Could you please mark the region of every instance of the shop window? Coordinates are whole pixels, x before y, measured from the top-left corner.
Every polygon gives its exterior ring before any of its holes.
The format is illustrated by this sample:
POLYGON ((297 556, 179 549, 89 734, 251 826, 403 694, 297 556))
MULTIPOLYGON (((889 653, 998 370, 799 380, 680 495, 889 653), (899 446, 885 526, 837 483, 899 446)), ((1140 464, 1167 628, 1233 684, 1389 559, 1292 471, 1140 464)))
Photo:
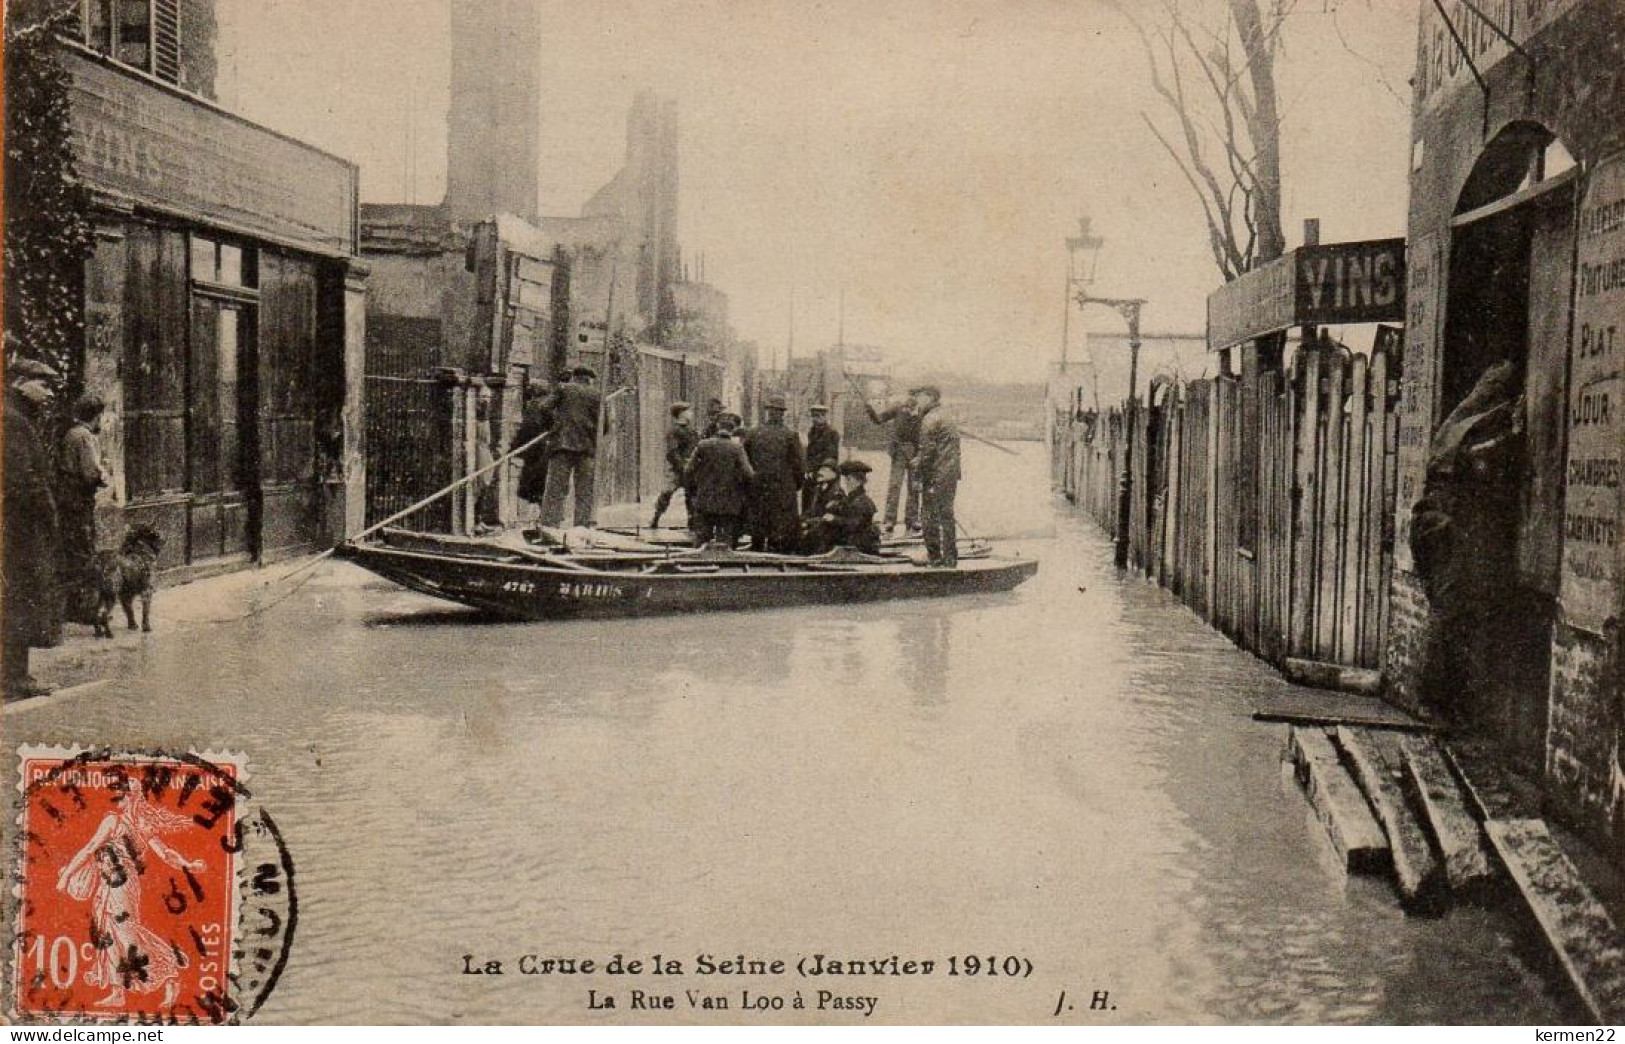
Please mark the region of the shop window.
POLYGON ((227 287, 251 290, 258 284, 254 250, 227 242, 222 242, 205 236, 193 235, 191 239, 190 251, 191 261, 191 277, 192 281, 227 287))
POLYGON ((172 83, 178 83, 180 78, 180 0, 82 0, 83 39, 87 46, 122 63, 149 73, 172 83))

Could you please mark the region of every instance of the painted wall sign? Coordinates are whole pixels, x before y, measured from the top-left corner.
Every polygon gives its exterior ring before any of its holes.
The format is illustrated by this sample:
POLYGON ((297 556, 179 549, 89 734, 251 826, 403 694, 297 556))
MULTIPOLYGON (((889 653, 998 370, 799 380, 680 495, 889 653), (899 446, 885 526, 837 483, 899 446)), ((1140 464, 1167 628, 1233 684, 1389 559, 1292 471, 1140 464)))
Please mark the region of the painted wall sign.
POLYGON ((1330 244, 1298 248, 1216 290, 1208 299, 1209 347, 1217 349, 1297 325, 1396 321, 1405 318, 1405 241, 1398 238, 1330 244))
POLYGON ((92 186, 162 210, 326 255, 353 255, 356 250, 357 168, 352 164, 77 53, 64 50, 64 61, 72 75, 73 147, 81 176, 92 186))
POLYGON ((1601 163, 1589 176, 1580 213, 1567 423, 1568 438, 1560 595, 1565 619, 1572 625, 1600 635, 1608 619, 1619 611, 1622 545, 1622 461, 1625 457, 1625 272, 1625 153, 1601 163))
POLYGON ((1422 493, 1437 400, 1439 298, 1442 291, 1439 232, 1421 235, 1410 247, 1407 274, 1406 306, 1397 463, 1395 566, 1405 572, 1415 571, 1410 546, 1411 511, 1422 493))
POLYGON ((1418 58, 1415 83, 1416 97, 1425 110, 1435 110, 1463 87, 1474 85, 1473 66, 1483 76, 1514 52, 1500 32, 1523 45, 1573 7, 1580 0, 1472 0, 1471 6, 1464 0, 1442 0, 1449 25, 1431 0, 1422 0, 1419 24, 1418 58), (1452 28, 1461 41, 1459 46, 1452 34, 1452 28))

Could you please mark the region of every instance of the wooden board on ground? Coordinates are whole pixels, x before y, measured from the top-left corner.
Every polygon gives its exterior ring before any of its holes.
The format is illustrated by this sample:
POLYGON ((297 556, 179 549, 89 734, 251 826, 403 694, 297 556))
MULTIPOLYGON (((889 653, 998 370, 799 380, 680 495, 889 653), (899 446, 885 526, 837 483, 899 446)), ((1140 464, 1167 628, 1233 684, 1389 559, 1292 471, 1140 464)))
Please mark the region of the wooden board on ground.
POLYGON ((1345 768, 1328 736, 1319 728, 1304 727, 1291 729, 1290 746, 1298 776, 1319 819, 1326 828, 1332 843, 1347 870, 1354 873, 1379 873, 1390 866, 1389 844, 1358 786, 1345 768))
POLYGON ((1348 756, 1358 780, 1389 842, 1396 883, 1403 902, 1410 909, 1427 912, 1440 906, 1446 897, 1442 870, 1419 820, 1408 804, 1400 782, 1398 736, 1391 731, 1365 730, 1340 725, 1336 732, 1338 744, 1348 756))
POLYGON ((1407 736, 1400 740, 1405 780, 1424 812, 1425 822, 1437 845, 1447 882, 1452 892, 1459 896, 1483 896, 1493 887, 1495 876, 1479 823, 1468 810, 1465 797, 1443 755, 1429 737, 1407 736))
POLYGON ((1520 892, 1593 1022, 1607 1025, 1625 1021, 1625 938, 1539 819, 1489 820, 1484 826, 1491 843, 1520 892))
POLYGON ((1387 729, 1405 732, 1436 732, 1436 726, 1420 722, 1405 722, 1343 714, 1287 711, 1255 711, 1252 716, 1253 720, 1268 723, 1281 723, 1294 725, 1327 727, 1346 726, 1367 729, 1387 729))

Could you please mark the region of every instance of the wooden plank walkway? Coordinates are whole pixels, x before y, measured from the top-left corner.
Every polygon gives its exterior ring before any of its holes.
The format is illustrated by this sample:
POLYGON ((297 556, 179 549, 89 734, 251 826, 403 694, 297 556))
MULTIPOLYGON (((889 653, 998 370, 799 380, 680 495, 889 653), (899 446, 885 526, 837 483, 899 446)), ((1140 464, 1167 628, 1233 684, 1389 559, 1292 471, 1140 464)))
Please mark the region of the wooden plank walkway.
POLYGON ((1410 809, 1400 782, 1398 738, 1391 733, 1340 726, 1336 731, 1338 744, 1351 761, 1354 772, 1388 838, 1397 886, 1404 906, 1416 912, 1433 912, 1442 907, 1447 894, 1442 869, 1418 818, 1410 809))
POLYGON ((1299 780, 1305 786, 1311 805, 1324 826, 1346 870, 1352 873, 1378 873, 1386 871, 1391 864, 1389 844, 1357 784, 1342 763, 1329 737, 1321 728, 1306 727, 1291 729, 1290 747, 1299 780))
POLYGON ((1468 810, 1465 797, 1444 757, 1429 737, 1407 735, 1400 744, 1406 782, 1423 810, 1426 823, 1437 845, 1447 882, 1452 892, 1460 898, 1488 899, 1497 880, 1479 823, 1468 810))

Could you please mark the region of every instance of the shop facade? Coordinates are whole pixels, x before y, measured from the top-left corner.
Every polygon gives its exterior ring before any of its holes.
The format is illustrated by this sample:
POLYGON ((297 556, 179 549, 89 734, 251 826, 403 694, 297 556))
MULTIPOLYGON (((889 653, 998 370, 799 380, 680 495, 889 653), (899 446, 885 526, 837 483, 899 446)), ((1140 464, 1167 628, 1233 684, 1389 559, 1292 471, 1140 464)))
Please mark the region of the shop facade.
POLYGON ((1552 810, 1616 849, 1625 838, 1625 711, 1622 706, 1620 624, 1625 604, 1620 478, 1625 442, 1622 330, 1625 326, 1625 9, 1614 0, 1504 0, 1470 5, 1423 0, 1413 121, 1405 335, 1391 617, 1385 667, 1389 690, 1401 703, 1448 712, 1542 781, 1552 810), (1486 549, 1456 578, 1417 556, 1429 544, 1418 526, 1431 512, 1458 547, 1486 549))
POLYGON ((360 527, 364 482, 361 407, 365 288, 357 262, 357 169, 353 164, 230 114, 198 96, 75 44, 63 43, 60 55, 70 74, 73 148, 79 175, 92 193, 96 248, 85 269, 83 385, 109 403, 102 439, 113 479, 97 509, 104 546, 130 525, 149 523, 166 537, 160 567, 171 581, 276 560, 330 545, 360 527))

